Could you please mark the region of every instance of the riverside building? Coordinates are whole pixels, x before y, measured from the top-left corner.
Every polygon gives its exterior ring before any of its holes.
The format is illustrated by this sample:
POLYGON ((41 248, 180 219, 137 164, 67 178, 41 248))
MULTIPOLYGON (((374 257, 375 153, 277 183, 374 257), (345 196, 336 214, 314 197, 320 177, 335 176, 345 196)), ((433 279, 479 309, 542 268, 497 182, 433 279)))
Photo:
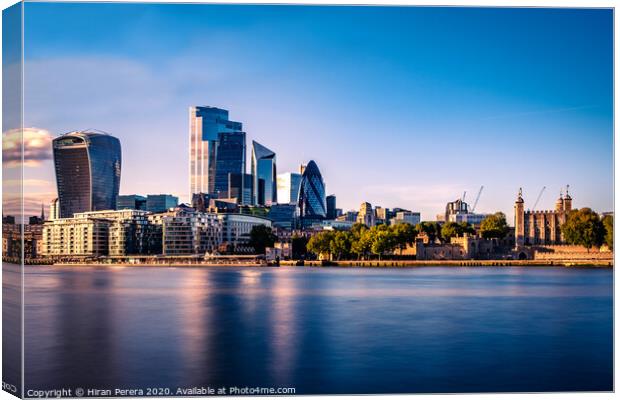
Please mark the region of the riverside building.
POLYGON ((525 203, 520 189, 514 206, 515 214, 514 227, 515 225, 515 243, 517 247, 525 245, 544 245, 563 244, 564 242, 561 227, 566 221, 568 214, 572 209, 572 198, 569 193, 567 185, 565 196, 561 194, 556 202, 554 210, 535 211, 525 210, 525 203))
POLYGON ((70 218, 75 213, 90 211, 115 209, 117 196, 119 192, 121 173, 121 145, 118 139, 106 133, 97 131, 75 131, 53 139, 52 144, 54 163, 59 203, 59 210, 58 214, 60 218, 70 218))

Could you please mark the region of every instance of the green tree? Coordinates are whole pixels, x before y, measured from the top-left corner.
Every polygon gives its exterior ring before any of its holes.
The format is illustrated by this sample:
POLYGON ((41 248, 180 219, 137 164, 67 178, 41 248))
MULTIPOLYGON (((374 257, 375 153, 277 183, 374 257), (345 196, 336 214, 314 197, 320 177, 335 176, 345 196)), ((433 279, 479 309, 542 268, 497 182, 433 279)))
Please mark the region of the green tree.
POLYGON ((466 222, 462 222, 459 224, 461 228, 461 236, 465 234, 475 235, 476 231, 472 225, 472 224, 466 222))
POLYGON ((566 221, 561 228, 564 239, 567 243, 571 244, 584 246, 588 249, 601 246, 605 238, 605 228, 597 213, 589 208, 583 208, 576 210, 572 210, 569 214, 566 221))
POLYGON ((332 254, 331 247, 331 243, 335 232, 329 231, 324 231, 316 234, 310 238, 307 244, 307 250, 319 256, 327 256, 330 260, 332 254))
POLYGON ((609 248, 613 250, 614 235, 613 232, 614 218, 610 215, 606 215, 602 220, 603 225, 605 230, 604 242, 609 248))
POLYGON ((438 222, 431 221, 424 221, 416 225, 416 229, 418 232, 426 234, 428 237, 430 242, 433 243, 438 239, 440 240, 442 239, 441 234, 441 228, 438 222))
POLYGON ((503 239, 508 234, 509 230, 508 223, 507 225, 505 214, 501 212, 495 212, 497 213, 488 216, 481 222, 480 229, 480 233, 483 238, 488 239, 495 238, 499 239, 503 239))
POLYGON ((393 252, 396 246, 396 241, 391 229, 386 225, 382 224, 374 227, 370 229, 371 239, 371 252, 376 255, 378 255, 380 260, 382 255, 393 252))
POLYGON ((415 239, 417 235, 417 231, 414 226, 408 223, 399 223, 391 227, 396 243, 396 246, 400 251, 401 256, 403 251, 408 245, 410 246, 415 243, 415 239))
POLYGON ((352 240, 353 236, 351 232, 345 231, 336 231, 333 236, 330 245, 330 250, 337 260, 350 257, 352 240))
POLYGON ((445 222, 441 228, 441 235, 444 239, 444 240, 448 241, 453 237, 462 236, 463 230, 463 229, 461 225, 455 222, 445 222))
POLYGON ((372 242, 372 234, 369 229, 359 229, 358 234, 353 236, 353 240, 351 246, 351 252, 356 255, 358 259, 362 258, 363 259, 367 257, 371 250, 372 242))
POLYGON ((277 238, 272 232, 271 228, 265 225, 256 225, 251 229, 250 236, 249 245, 253 247, 258 254, 265 254, 265 247, 273 247, 275 242, 277 238))
POLYGON ((303 236, 294 235, 291 239, 292 253, 293 259, 299 259, 305 256, 307 251, 306 247, 309 239, 303 236))

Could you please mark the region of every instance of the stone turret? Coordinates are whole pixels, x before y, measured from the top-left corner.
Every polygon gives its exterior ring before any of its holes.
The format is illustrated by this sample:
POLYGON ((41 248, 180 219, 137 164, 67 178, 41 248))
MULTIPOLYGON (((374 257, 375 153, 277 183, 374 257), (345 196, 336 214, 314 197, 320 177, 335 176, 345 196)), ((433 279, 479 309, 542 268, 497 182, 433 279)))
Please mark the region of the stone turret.
POLYGON ((563 194, 561 189, 560 194, 560 195, 555 205, 555 211, 558 212, 563 212, 564 210, 564 199, 563 194))
POLYGON ((522 195, 522 188, 519 189, 518 195, 514 205, 515 217, 514 225, 515 227, 515 240, 516 246, 520 246, 524 245, 525 239, 525 232, 524 209, 524 201, 522 195))
POLYGON ((569 185, 567 185, 566 188, 566 195, 564 196, 563 203, 563 210, 566 212, 570 212, 572 209, 572 198, 569 193, 569 185))

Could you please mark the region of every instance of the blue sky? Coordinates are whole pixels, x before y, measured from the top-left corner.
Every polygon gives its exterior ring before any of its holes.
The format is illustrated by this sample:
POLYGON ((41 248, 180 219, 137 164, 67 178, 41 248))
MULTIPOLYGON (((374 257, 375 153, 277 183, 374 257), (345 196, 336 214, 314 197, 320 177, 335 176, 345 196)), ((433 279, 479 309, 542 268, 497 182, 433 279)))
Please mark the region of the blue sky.
MULTIPOLYGON (((211 105, 229 109, 231 119, 243 122, 249 143, 254 139, 277 152, 278 172, 295 171, 300 163, 314 159, 323 173, 328 192, 337 195, 339 208, 358 208, 362 200, 386 207, 401 207, 421 211, 424 219, 432 219, 466 190, 471 201, 482 184, 485 188, 476 211, 485 212, 504 211, 512 218, 512 206, 519 187, 524 187, 526 205, 532 205, 542 185, 548 187, 537 208, 552 208, 562 186, 570 183, 575 205, 605 211, 613 209, 613 11, 600 9, 552 9, 280 6, 27 3, 25 9, 25 126, 48 130, 53 136, 71 130, 93 128, 104 130, 120 138, 123 146, 122 193, 176 193, 185 201, 188 184, 188 106, 211 105)), ((25 171, 45 201, 54 196, 53 172, 49 159, 25 171)))

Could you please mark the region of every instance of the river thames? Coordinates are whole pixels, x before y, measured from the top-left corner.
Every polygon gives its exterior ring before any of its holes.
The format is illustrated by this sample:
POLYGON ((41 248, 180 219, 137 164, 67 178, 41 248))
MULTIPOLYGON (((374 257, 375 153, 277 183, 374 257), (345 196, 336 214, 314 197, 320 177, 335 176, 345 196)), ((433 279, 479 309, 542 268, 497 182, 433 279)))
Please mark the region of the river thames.
POLYGON ((430 393, 466 392, 609 391, 613 389, 613 271, 609 269, 526 267, 330 268, 284 267, 280 268, 48 267, 27 266, 25 276, 25 389, 100 388, 169 388, 173 395, 178 388, 205 387, 294 387, 297 394, 348 393, 430 393))

